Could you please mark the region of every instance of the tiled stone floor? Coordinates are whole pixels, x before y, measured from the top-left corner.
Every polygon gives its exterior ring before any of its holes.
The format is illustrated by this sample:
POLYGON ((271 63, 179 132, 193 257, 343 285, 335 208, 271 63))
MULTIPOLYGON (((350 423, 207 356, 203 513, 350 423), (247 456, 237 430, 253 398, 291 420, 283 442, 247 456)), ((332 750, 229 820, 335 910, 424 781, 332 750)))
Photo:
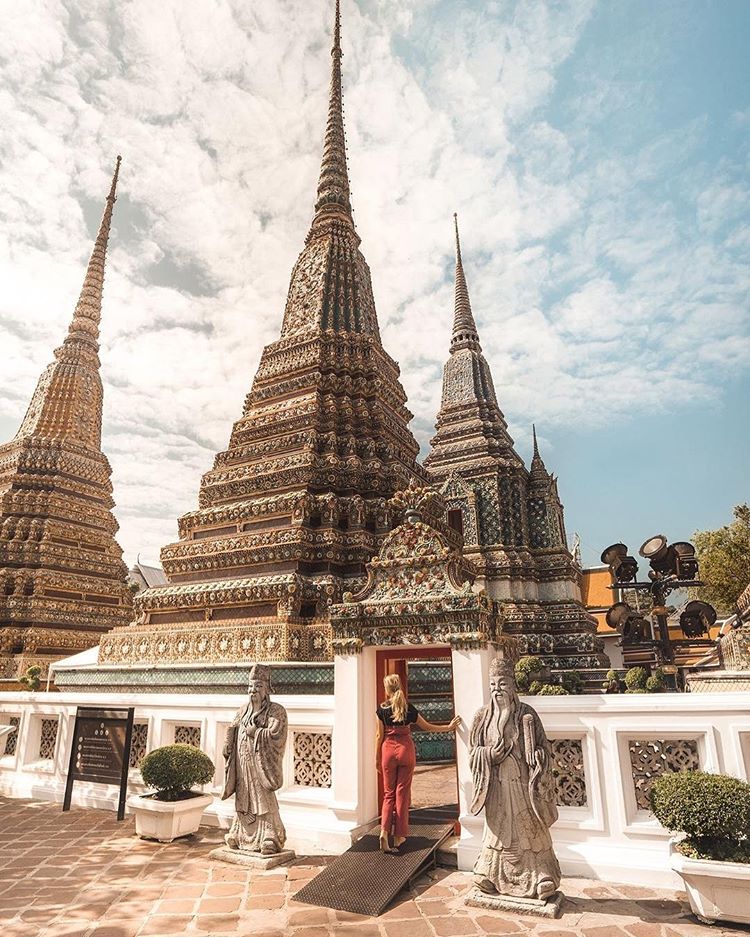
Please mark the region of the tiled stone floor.
POLYGON ((425 764, 417 765, 413 778, 411 803, 414 808, 455 803, 458 798, 456 768, 455 763, 437 765, 425 764))
POLYGON ((199 836, 166 846, 134 838, 131 819, 118 824, 110 812, 74 809, 63 815, 59 805, 0 797, 0 934, 4 937, 152 937, 160 935, 263 937, 457 937, 464 935, 545 935, 559 937, 682 937, 750 934, 750 928, 706 927, 691 920, 683 894, 628 886, 615 886, 582 879, 564 879, 566 899, 563 917, 553 922, 464 908, 462 899, 469 886, 468 874, 438 869, 422 878, 377 920, 295 903, 293 895, 327 859, 304 858, 287 868, 256 874, 206 858, 220 838, 219 830, 204 828, 199 836))

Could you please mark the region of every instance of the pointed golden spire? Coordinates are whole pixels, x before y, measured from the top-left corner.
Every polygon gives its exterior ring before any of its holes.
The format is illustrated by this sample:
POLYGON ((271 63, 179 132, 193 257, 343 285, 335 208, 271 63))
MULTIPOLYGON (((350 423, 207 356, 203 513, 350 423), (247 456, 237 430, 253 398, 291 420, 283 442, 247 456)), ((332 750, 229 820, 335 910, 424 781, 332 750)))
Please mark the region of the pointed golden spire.
POLYGON ((89 262, 81 291, 65 341, 59 353, 64 354, 67 347, 81 343, 91 346, 95 352, 98 348, 98 343, 106 253, 121 161, 121 156, 118 155, 114 172, 102 219, 89 262))
POLYGON ((454 213, 454 219, 456 246, 455 293, 453 333, 451 344, 451 352, 460 347, 479 346, 479 339, 476 326, 472 312, 466 280, 463 267, 457 218, 457 213, 454 213))
POLYGON ((329 94, 328 118, 325 133, 323 154, 315 206, 316 220, 323 214, 332 212, 343 213, 351 222, 352 218, 344 130, 341 64, 342 53, 341 44, 340 0, 336 0, 333 44, 331 52, 332 66, 329 94))

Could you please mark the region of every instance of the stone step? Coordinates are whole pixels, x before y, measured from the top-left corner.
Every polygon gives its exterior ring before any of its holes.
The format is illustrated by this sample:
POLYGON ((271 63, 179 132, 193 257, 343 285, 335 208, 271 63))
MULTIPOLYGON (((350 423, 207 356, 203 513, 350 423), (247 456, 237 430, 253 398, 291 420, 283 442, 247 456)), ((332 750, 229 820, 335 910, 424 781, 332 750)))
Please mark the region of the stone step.
POLYGON ((443 868, 455 870, 457 867, 457 849, 459 842, 459 836, 454 835, 444 840, 436 853, 436 859, 437 865, 443 868))

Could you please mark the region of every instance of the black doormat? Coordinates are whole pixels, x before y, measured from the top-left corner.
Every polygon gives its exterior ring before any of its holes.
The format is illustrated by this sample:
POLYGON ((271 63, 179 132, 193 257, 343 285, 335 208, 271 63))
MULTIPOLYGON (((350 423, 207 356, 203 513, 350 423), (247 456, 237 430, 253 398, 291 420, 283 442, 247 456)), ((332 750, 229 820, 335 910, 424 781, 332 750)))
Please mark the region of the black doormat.
POLYGON ((379 826, 361 838, 293 896, 295 900, 313 905, 372 916, 379 916, 407 884, 424 868, 432 864, 434 854, 439 846, 453 831, 453 820, 446 821, 428 808, 424 811, 415 811, 410 814, 410 829, 408 838, 396 854, 382 853, 379 847, 379 826))

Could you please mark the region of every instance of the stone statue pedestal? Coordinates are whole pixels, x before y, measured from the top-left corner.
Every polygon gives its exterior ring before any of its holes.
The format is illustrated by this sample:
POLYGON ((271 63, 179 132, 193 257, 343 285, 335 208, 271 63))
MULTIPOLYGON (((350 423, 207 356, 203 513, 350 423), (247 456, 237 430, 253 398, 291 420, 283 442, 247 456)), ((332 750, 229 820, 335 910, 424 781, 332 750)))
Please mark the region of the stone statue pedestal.
POLYGON ((497 911, 508 911, 547 918, 556 918, 560 915, 563 898, 562 892, 558 891, 545 900, 527 898, 498 894, 489 894, 482 891, 478 888, 473 888, 464 901, 467 906, 497 911))
POLYGON ((297 856, 294 850, 283 850, 270 856, 259 853, 244 852, 227 846, 222 846, 211 851, 208 857, 232 864, 259 871, 266 871, 291 861, 297 856))

